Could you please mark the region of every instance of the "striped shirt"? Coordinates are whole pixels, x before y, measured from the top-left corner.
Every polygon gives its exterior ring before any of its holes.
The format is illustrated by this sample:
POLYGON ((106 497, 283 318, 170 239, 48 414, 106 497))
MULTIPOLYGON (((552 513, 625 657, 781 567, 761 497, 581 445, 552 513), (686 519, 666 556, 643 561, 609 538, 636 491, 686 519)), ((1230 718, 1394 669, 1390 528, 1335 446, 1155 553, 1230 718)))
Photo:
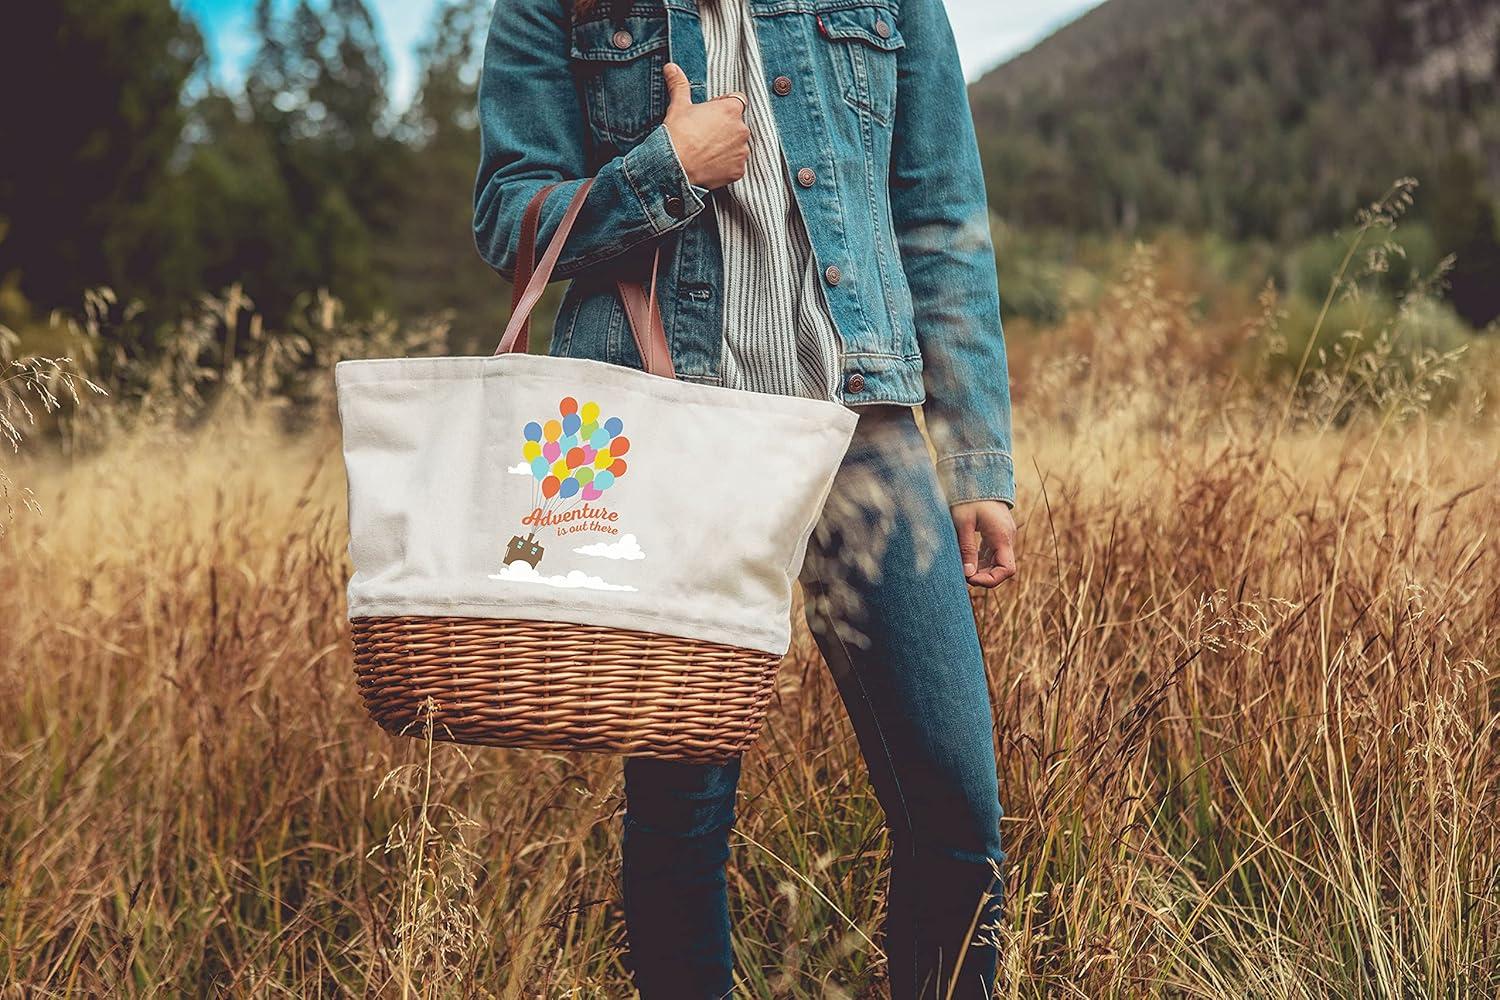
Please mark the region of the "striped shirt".
POLYGON ((810 241, 791 186, 790 173, 772 111, 752 15, 746 0, 698 0, 707 57, 707 85, 710 98, 737 91, 747 95, 746 121, 749 131, 749 157, 743 178, 713 193, 723 261, 724 340, 720 378, 725 386, 775 394, 834 399, 843 347, 825 298, 810 241))

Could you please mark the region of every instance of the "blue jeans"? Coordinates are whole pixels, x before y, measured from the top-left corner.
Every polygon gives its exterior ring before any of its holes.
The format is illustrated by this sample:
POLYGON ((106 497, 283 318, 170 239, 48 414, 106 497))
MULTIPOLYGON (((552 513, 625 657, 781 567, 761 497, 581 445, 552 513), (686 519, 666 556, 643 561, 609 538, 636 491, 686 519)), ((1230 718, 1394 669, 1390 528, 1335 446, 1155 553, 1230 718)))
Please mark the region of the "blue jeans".
MULTIPOLYGON (((882 407, 865 409, 802 572, 809 624, 838 685, 889 828, 893 854, 884 939, 893 1000, 943 998, 957 975, 953 998, 989 998, 997 961, 993 945, 975 942, 976 928, 992 928, 999 918, 1000 810, 990 702, 985 670, 952 523, 925 445, 909 409, 882 407)), ((626 808, 622 870, 625 912, 634 982, 645 1000, 704 1000, 727 997, 732 991, 732 958, 725 869, 740 763, 702 765, 634 758, 625 762, 626 808)))

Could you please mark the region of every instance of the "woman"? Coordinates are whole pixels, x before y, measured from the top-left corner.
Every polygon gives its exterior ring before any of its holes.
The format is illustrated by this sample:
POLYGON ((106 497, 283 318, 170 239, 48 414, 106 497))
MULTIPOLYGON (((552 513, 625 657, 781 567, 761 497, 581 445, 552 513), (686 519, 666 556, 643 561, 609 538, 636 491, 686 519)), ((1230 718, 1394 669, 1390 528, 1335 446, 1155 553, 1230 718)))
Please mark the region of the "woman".
MULTIPOLYGON (((661 249, 660 299, 679 378, 758 391, 823 396, 856 408, 861 422, 803 572, 809 623, 841 691, 890 829, 893 857, 884 943, 893 997, 988 997, 996 966, 991 928, 998 921, 999 805, 988 685, 966 584, 991 588, 1014 574, 1009 390, 983 179, 959 59, 941 0, 504 0, 494 9, 481 84, 482 161, 476 193, 475 235, 482 256, 505 276, 513 273, 523 209, 540 186, 564 180, 543 209, 539 245, 545 245, 579 178, 596 179, 555 273, 573 277, 554 330, 552 352, 641 367, 613 281, 661 249), (919 403, 936 453, 935 465, 913 417, 919 403)), ((727 997, 733 979, 725 871, 739 764, 693 765, 634 758, 625 763, 624 899, 633 978, 646 999, 727 997)))

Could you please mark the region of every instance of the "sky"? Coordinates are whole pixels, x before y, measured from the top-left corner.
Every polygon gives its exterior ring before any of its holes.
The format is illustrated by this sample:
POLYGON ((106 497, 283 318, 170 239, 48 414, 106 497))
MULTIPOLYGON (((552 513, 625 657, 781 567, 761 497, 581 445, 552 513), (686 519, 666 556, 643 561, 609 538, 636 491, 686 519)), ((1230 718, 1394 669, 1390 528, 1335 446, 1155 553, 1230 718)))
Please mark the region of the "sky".
MULTIPOLYGON (((1098 5, 1098 0, 945 0, 967 76, 972 80, 1005 59, 1030 47, 1056 28, 1098 5)), ((194 16, 203 27, 220 79, 231 84, 239 80, 245 63, 253 53, 252 13, 255 0, 179 0, 181 6, 194 16)), ((392 68, 392 87, 396 105, 403 108, 410 98, 416 83, 415 49, 439 0, 370 0, 382 29, 392 68)))

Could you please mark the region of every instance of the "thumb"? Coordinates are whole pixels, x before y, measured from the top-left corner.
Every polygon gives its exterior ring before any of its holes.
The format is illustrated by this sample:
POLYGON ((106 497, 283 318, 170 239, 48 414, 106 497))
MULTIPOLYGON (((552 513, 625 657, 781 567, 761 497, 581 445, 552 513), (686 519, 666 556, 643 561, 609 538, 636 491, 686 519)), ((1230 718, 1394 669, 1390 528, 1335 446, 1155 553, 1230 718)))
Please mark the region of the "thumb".
POLYGON ((964 576, 969 578, 978 571, 978 561, 979 545, 976 536, 976 518, 972 509, 956 508, 953 512, 953 516, 964 576))
POLYGON ((668 102, 668 111, 678 106, 692 105, 691 85, 684 71, 675 63, 669 62, 663 68, 663 76, 667 90, 668 102))

